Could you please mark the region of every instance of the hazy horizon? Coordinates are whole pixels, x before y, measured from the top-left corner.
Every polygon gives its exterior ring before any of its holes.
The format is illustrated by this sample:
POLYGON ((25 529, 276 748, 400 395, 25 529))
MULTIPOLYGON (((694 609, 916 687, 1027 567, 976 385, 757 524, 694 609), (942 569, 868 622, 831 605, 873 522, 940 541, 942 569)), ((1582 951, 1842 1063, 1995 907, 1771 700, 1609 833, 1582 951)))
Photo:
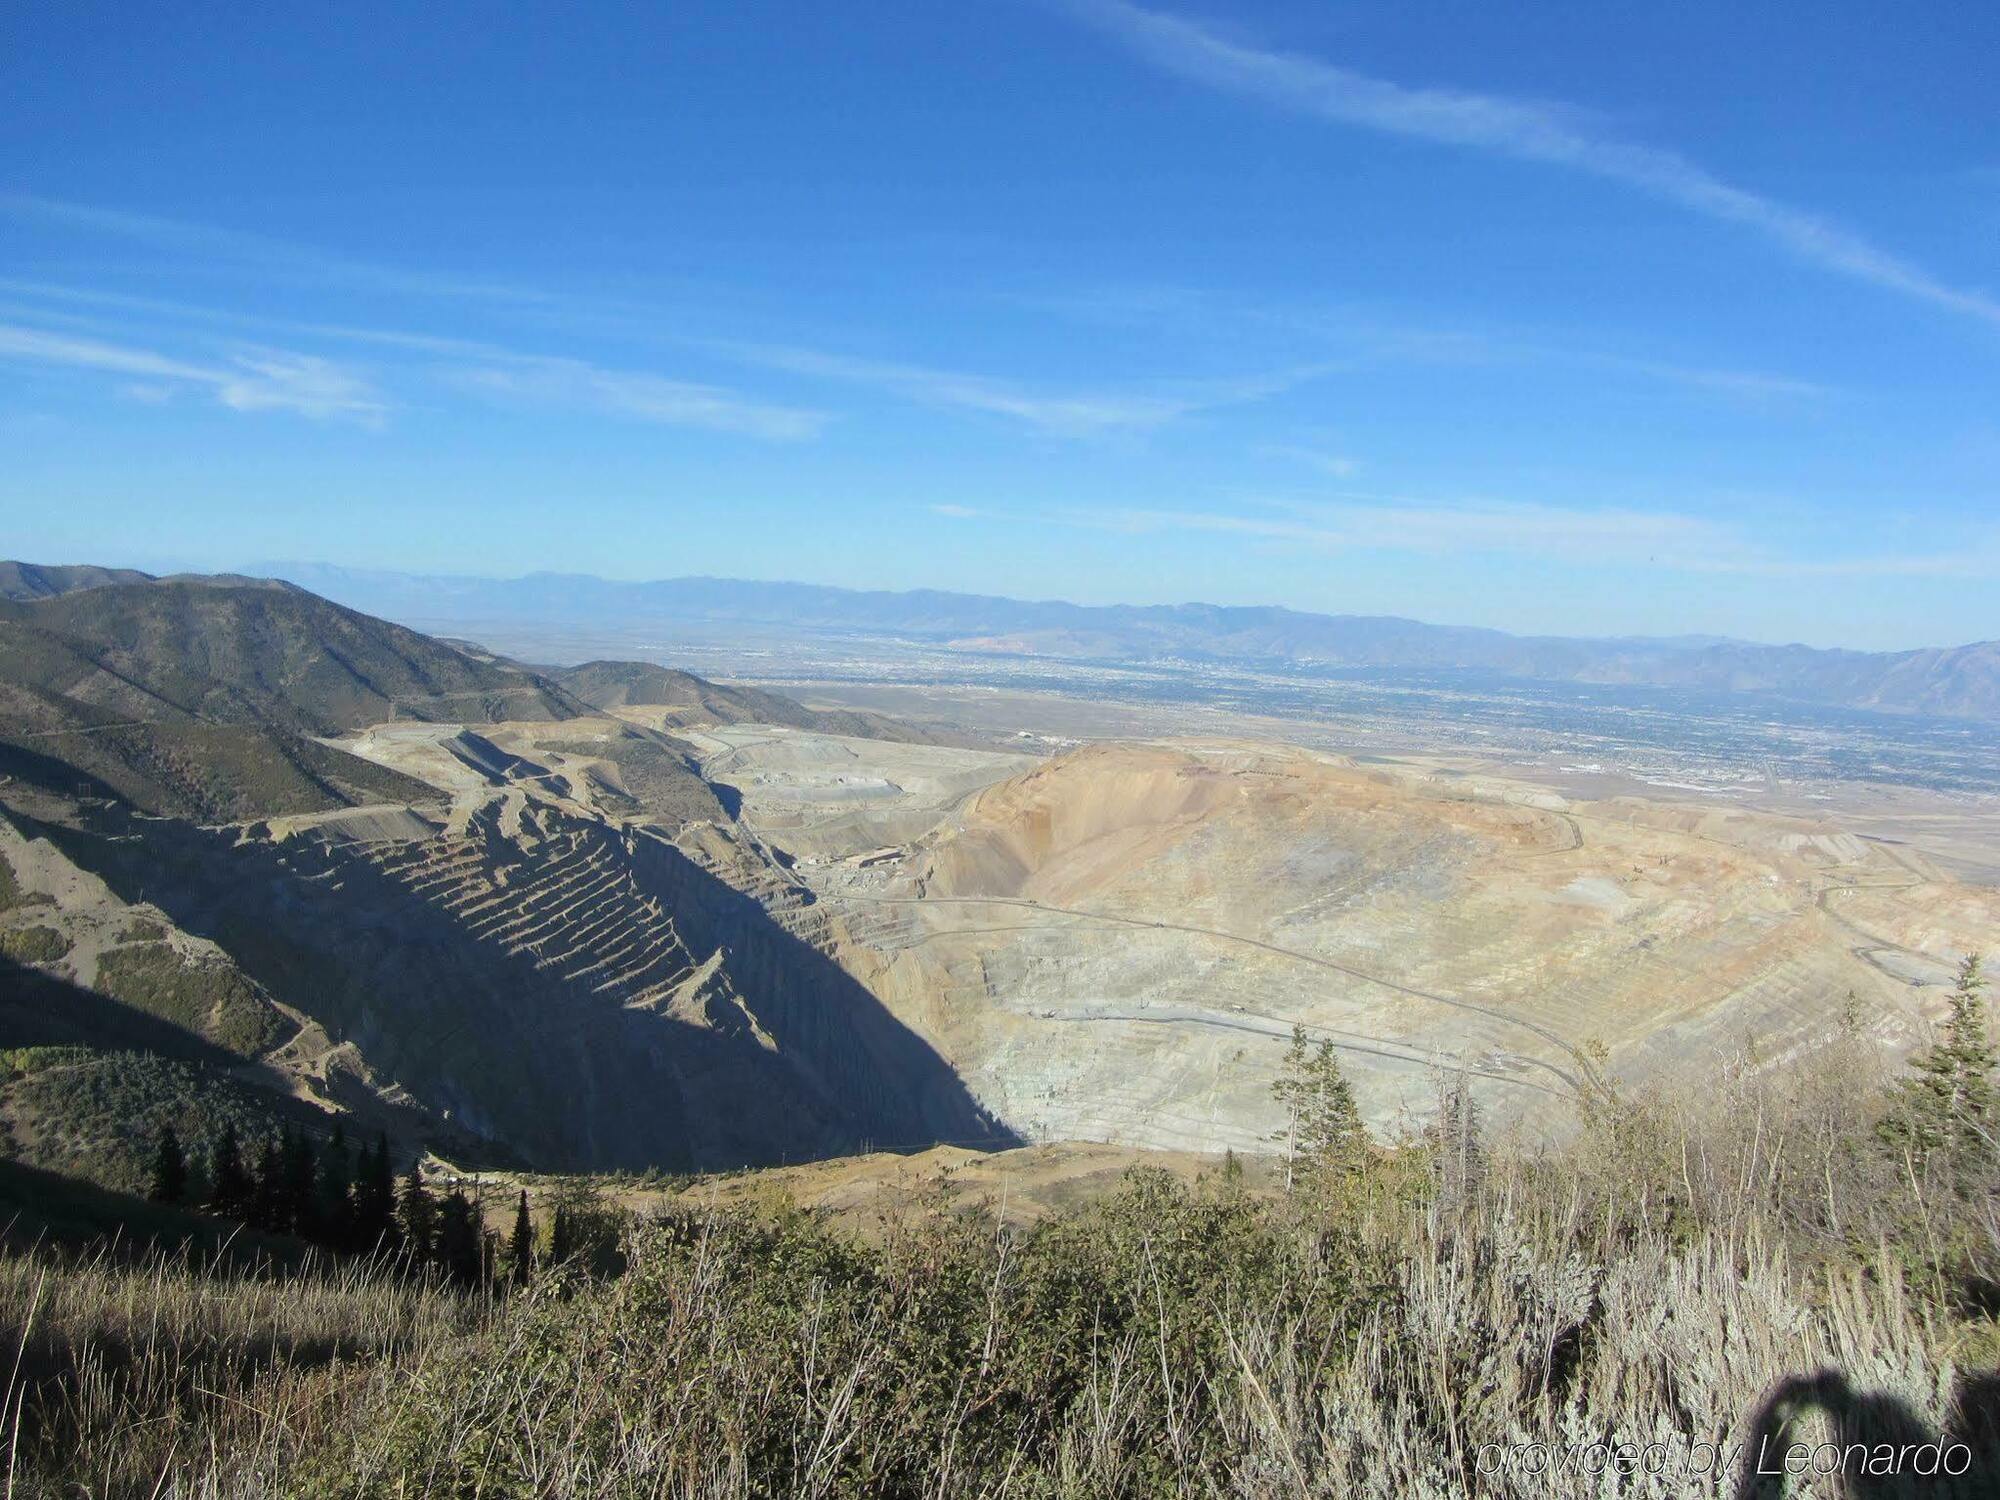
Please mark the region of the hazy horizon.
POLYGON ((1837 642, 1761 639, 1701 631, 1591 635, 1574 631, 1544 632, 1516 631, 1480 620, 1427 617, 1391 610, 1304 609, 1274 600, 1228 603, 1217 599, 1183 598, 1087 600, 1050 594, 993 594, 941 584, 914 584, 907 587, 872 589, 818 579, 721 572, 694 572, 623 576, 548 566, 518 573, 479 573, 413 569, 385 564, 337 564, 310 558, 263 558, 213 566, 195 566, 169 560, 148 563, 121 556, 0 559, 45 566, 90 566, 127 567, 161 576, 184 573, 278 578, 290 582, 286 570, 308 568, 405 579, 444 578, 466 582, 496 584, 526 581, 537 577, 581 579, 618 585, 641 585, 693 580, 739 583, 762 587, 800 586, 859 593, 934 594, 1000 599, 1020 604, 1142 610, 1187 608, 1276 609, 1307 615, 1398 620, 1442 628, 1495 631, 1502 634, 1602 641, 1710 641, 1769 647, 1803 646, 1816 650, 1914 650, 1984 644, 1983 640, 1927 640, 1904 647, 1864 648, 1837 642))

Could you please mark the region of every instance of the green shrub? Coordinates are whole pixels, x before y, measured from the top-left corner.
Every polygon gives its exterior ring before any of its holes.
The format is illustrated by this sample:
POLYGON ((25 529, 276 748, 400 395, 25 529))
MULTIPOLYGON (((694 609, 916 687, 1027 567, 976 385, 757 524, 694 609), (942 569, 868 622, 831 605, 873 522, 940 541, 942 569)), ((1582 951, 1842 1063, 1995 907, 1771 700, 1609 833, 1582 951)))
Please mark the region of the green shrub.
POLYGON ((237 1081, 215 1068, 133 1052, 95 1052, 81 1047, 23 1048, 0 1056, 0 1104, 24 1141, 19 1155, 30 1164, 127 1192, 143 1192, 161 1128, 170 1125, 191 1150, 201 1148, 228 1126, 243 1140, 261 1140, 278 1129, 282 1101, 276 1096, 237 1081))
POLYGON ((223 961, 187 960, 168 942, 145 942, 110 950, 98 960, 97 988, 116 999, 181 1026, 243 1056, 257 1057, 281 1040, 287 1029, 282 1017, 234 966, 223 961))
POLYGON ((92 1059, 96 1055, 88 1048, 72 1046, 33 1046, 0 1050, 0 1083, 33 1073, 45 1068, 69 1066, 92 1059))
POLYGON ((50 906, 55 905, 54 898, 43 892, 26 892, 21 889, 14 871, 4 855, 0 855, 0 913, 19 907, 50 906))
MULTIPOLYGON (((1945 1434, 1973 1449, 1966 1483, 1927 1482, 1924 1495, 1972 1500, 1989 1492, 2000 1444, 1977 1399, 2000 1345, 1988 1302, 2000 1256, 1991 1214, 2000 1184, 1982 1159, 1934 1176, 1877 1144, 1884 1095, 1861 1047, 1838 1042, 1783 1071, 1726 1066, 1698 1098, 1675 1102, 1603 1092, 1559 1146, 1479 1142, 1477 1173, 1442 1171, 1444 1131, 1399 1148, 1358 1150, 1349 1170, 1293 1172, 1294 1193, 1256 1195, 1232 1172, 1193 1185, 1158 1170, 1132 1170, 1114 1192, 1017 1229, 953 1199, 943 1185, 868 1235, 814 1212, 682 1206, 626 1227, 622 1255, 602 1253, 609 1196, 559 1182, 573 1249, 504 1301, 455 1300, 418 1338, 313 1345, 270 1336, 271 1297, 159 1275, 155 1291, 98 1306, 55 1272, 53 1301, 69 1331, 147 1315, 161 1297, 207 1333, 130 1370, 91 1365, 71 1339, 35 1367, 70 1372, 18 1404, 26 1493, 103 1493, 120 1476, 131 1493, 544 1497, 1141 1497, 1543 1500, 1742 1493, 1740 1470, 1682 1484, 1643 1473, 1481 1467, 1491 1452, 1590 1453, 1593 1444, 1659 1442, 1684 1467, 1699 1443, 1752 1452, 1777 1422, 1818 1443, 1841 1421, 1878 1421, 1897 1442, 1945 1434)), ((92 1099, 104 1125, 148 1115, 132 1084, 31 1056, 6 1098, 92 1099)), ((25 1326, 31 1275, 13 1275, 13 1326, 25 1326)))
POLYGON ((66 935, 51 927, 38 925, 0 931, 0 954, 19 963, 32 964, 48 964, 60 960, 72 950, 73 944, 66 935))

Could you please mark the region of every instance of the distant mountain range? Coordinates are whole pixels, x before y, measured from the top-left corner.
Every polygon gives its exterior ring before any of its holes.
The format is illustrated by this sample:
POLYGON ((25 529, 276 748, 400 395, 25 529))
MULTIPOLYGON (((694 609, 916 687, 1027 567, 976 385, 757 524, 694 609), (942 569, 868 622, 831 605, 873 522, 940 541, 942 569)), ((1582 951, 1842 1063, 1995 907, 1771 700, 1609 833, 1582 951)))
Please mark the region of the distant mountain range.
POLYGON ((648 621, 741 625, 890 636, 966 650, 1140 663, 1174 660, 1238 666, 1458 669, 1549 681, 1760 693, 1813 704, 1987 720, 2000 719, 2000 641, 1898 652, 1871 652, 1760 644, 1703 636, 1609 639, 1518 636, 1495 630, 1440 626, 1395 617, 1315 614, 1278 607, 1092 606, 929 591, 885 592, 701 577, 623 583, 585 575, 541 573, 508 580, 418 575, 285 563, 266 570, 357 608, 430 627, 459 622, 603 626, 648 621))

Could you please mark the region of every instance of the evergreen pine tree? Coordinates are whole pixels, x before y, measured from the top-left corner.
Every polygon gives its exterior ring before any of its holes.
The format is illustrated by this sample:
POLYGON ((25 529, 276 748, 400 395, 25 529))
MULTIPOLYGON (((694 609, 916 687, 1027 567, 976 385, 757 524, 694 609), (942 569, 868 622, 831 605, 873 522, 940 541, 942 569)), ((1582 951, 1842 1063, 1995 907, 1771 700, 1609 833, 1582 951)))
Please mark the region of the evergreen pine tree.
POLYGON ((1968 955, 1958 974, 1942 1039, 1911 1061, 1913 1076, 1898 1082, 1891 1108, 1882 1125, 1882 1134, 1891 1147, 1924 1163, 1936 1158, 1955 1171, 2000 1158, 2000 1094, 1996 1094, 1995 1067, 2000 1058, 1990 1035, 1982 992, 1985 986, 1979 955, 1968 955))
POLYGON ((1295 1024, 1281 1073, 1272 1086, 1272 1094, 1285 1113, 1284 1123, 1267 1138, 1282 1148, 1285 1161, 1285 1188, 1288 1194, 1293 1190, 1299 1149, 1299 1136, 1304 1094, 1304 1073, 1308 1052, 1308 1043, 1302 1026, 1295 1024))
POLYGON ((371 1198, 375 1205, 375 1228, 387 1247, 394 1248, 398 1230, 395 1214, 395 1180, 389 1144, 385 1133, 379 1133, 368 1176, 371 1198))
POLYGON ((164 1126, 159 1133, 152 1169, 149 1196, 156 1203, 179 1204, 187 1195, 188 1179, 187 1164, 179 1138, 171 1126, 164 1126))
POLYGON ((286 1232, 289 1227, 284 1220, 284 1166, 280 1140, 275 1136, 267 1136, 259 1147, 255 1165, 255 1179, 249 1218, 253 1225, 268 1232, 286 1232))
POLYGON ((360 1148, 349 1195, 354 1248, 371 1249, 380 1235, 379 1213, 375 1200, 374 1148, 365 1143, 360 1148))
POLYGON ((512 1279, 516 1285, 523 1285, 531 1279, 534 1265, 533 1228, 526 1191, 522 1189, 519 1193, 513 1227, 509 1243, 509 1256, 512 1279))
POLYGON ((395 1216, 395 1184, 386 1134, 379 1134, 375 1147, 363 1149, 352 1193, 354 1240, 355 1248, 366 1251, 394 1252, 397 1245, 395 1216))
POLYGON ((1359 1166, 1366 1148, 1366 1135, 1351 1088, 1340 1067, 1331 1041, 1322 1041, 1316 1049, 1311 1046, 1302 1027, 1295 1025, 1283 1071, 1272 1092, 1286 1113, 1285 1124, 1270 1138, 1286 1147, 1286 1192, 1300 1186, 1319 1189, 1359 1166))
POLYGON ((437 1203, 434 1259, 449 1278, 461 1286, 477 1286, 482 1278, 481 1256, 483 1229, 478 1209, 462 1189, 455 1186, 437 1203))
POLYGON ((302 1130, 286 1126, 281 1139, 281 1209, 286 1228, 292 1233, 309 1238, 317 1237, 319 1229, 315 1188, 315 1164, 311 1138, 302 1130))
POLYGON ((553 1210, 548 1258, 550 1263, 557 1266, 564 1265, 575 1255, 577 1248, 571 1214, 567 1204, 559 1199, 553 1210))
POLYGON ((398 1194, 397 1217, 404 1246, 414 1263, 423 1263, 433 1259, 437 1248, 438 1206, 423 1182, 419 1162, 414 1158, 398 1194))
POLYGON ((314 1195, 315 1199, 314 1217, 317 1237, 335 1248, 351 1248, 355 1239, 353 1209, 350 1197, 353 1168, 342 1123, 336 1119, 328 1144, 320 1156, 314 1195))
POLYGON ((208 1208, 219 1215, 241 1219, 249 1214, 254 1194, 254 1186, 244 1166, 234 1125, 225 1124, 212 1146, 208 1208))
POLYGON ((1460 1071, 1447 1083, 1441 1074, 1438 1079, 1438 1115, 1429 1132, 1439 1201, 1453 1209, 1463 1208, 1476 1194, 1485 1177, 1485 1156, 1477 1106, 1464 1073, 1460 1071))

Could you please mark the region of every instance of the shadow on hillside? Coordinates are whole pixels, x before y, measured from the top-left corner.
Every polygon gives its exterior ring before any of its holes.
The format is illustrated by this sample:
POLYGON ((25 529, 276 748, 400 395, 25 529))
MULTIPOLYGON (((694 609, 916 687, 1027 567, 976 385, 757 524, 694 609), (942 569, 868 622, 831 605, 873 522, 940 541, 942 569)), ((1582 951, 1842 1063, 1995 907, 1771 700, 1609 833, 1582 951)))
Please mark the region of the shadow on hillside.
POLYGON ((945 1143, 989 1151, 1023 1145, 1022 1139, 979 1106, 956 1073, 928 1042, 894 1016, 873 993, 826 955, 777 924, 756 901, 703 870, 663 837, 643 834, 635 841, 638 866, 670 889, 685 889, 693 899, 674 908, 677 921, 697 953, 726 950, 739 984, 755 985, 760 1009, 768 1005, 780 1048, 796 1048, 824 1088, 851 1095, 861 1112, 859 1148, 907 1152, 945 1143))
POLYGON ((643 838, 629 858, 645 889, 660 899, 697 963, 722 948, 728 977, 748 1012, 727 996, 693 1012, 623 1006, 538 965, 536 955, 475 938, 449 913, 357 855, 304 841, 238 843, 233 832, 134 817, 116 807, 94 814, 88 828, 45 822, 33 828, 129 900, 141 891, 186 931, 214 940, 273 995, 315 1019, 335 1042, 353 1042, 381 1084, 397 1084, 438 1121, 511 1146, 532 1164, 549 1169, 712 1170, 813 1159, 867 1148, 913 1150, 948 1141, 996 1149, 1019 1141, 981 1111, 944 1060, 839 967, 777 926, 760 907, 665 845, 643 838))
POLYGON ((15 1319, 9 1388, 24 1456, 38 1443, 74 1446, 80 1391, 140 1391, 167 1412, 186 1412, 215 1391, 250 1385, 263 1370, 312 1368, 376 1353, 392 1353, 410 1341, 410 1333, 397 1327, 391 1298, 372 1308, 363 1295, 328 1299, 333 1309, 286 1317, 256 1316, 233 1291, 245 1282, 327 1277, 352 1290, 352 1272, 298 1240, 259 1233, 237 1223, 158 1203, 15 1162, 0 1161, 0 1244, 23 1259, 10 1268, 7 1289, 15 1319), (62 1293, 50 1298, 39 1283, 45 1275, 58 1282, 62 1293), (76 1268, 86 1274, 65 1282, 56 1267, 76 1268))
POLYGON ((191 1267, 249 1275, 290 1275, 312 1262, 315 1254, 303 1241, 264 1233, 184 1207, 156 1203, 78 1178, 19 1162, 0 1160, 0 1243, 17 1252, 51 1251, 65 1257, 119 1265, 153 1264, 160 1255, 185 1255, 191 1267))
POLYGON ((1848 1500, 1890 1500, 1895 1497, 1953 1500, 2000 1495, 2000 1374, 1962 1375, 1955 1390, 1952 1413, 1942 1432, 1933 1431, 1904 1401, 1888 1393, 1857 1391, 1842 1372, 1831 1369, 1783 1380, 1760 1402, 1745 1439, 1735 1500, 1777 1500, 1796 1492, 1813 1465, 1838 1476, 1839 1491, 1848 1500), (1824 1428, 1808 1419, 1824 1417, 1824 1428))
POLYGON ((0 956, 0 1048, 73 1046, 96 1050, 145 1052, 176 1060, 205 1064, 224 1070, 242 1067, 243 1059, 174 1024, 62 979, 0 956))

